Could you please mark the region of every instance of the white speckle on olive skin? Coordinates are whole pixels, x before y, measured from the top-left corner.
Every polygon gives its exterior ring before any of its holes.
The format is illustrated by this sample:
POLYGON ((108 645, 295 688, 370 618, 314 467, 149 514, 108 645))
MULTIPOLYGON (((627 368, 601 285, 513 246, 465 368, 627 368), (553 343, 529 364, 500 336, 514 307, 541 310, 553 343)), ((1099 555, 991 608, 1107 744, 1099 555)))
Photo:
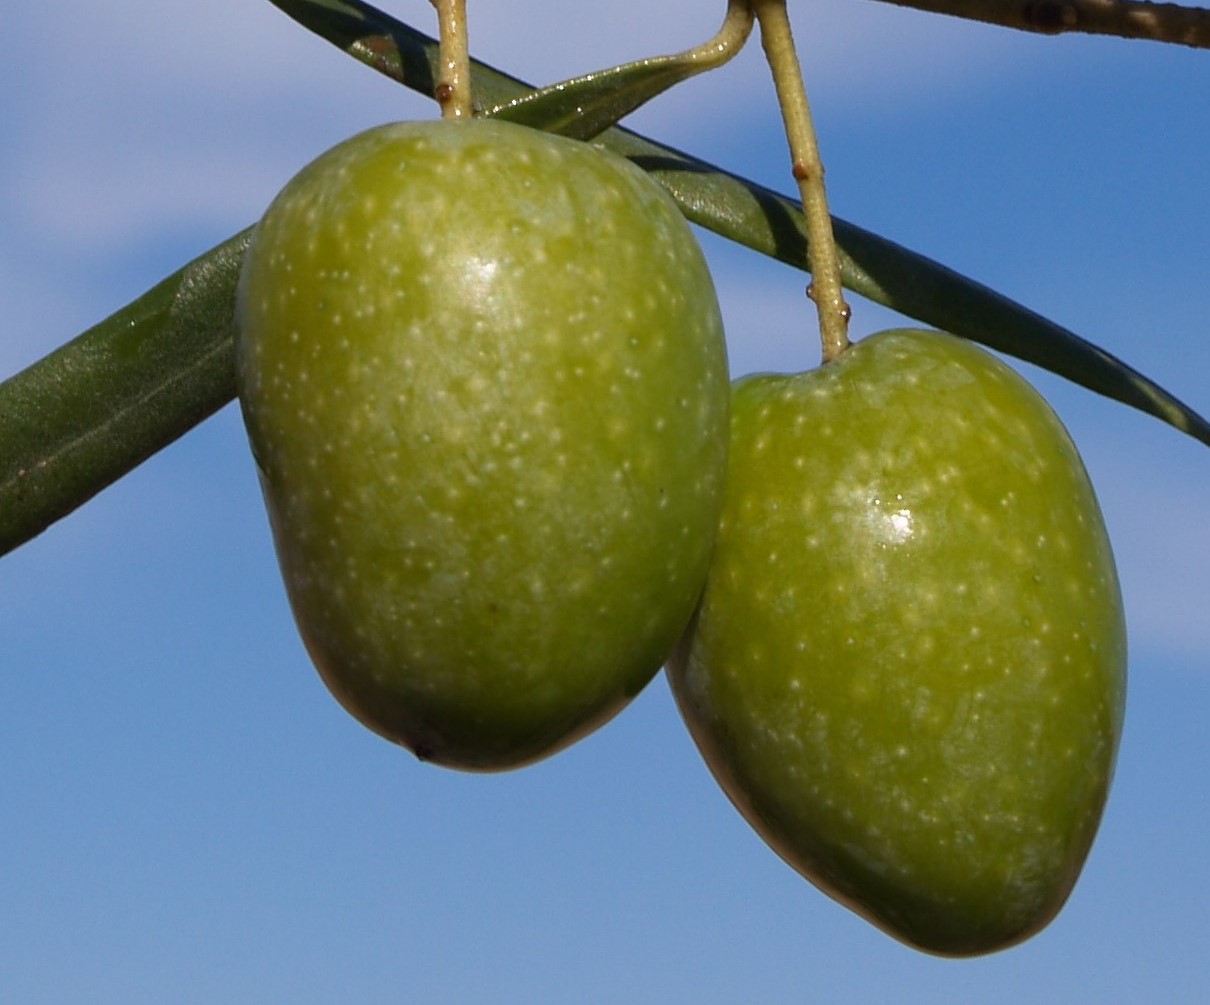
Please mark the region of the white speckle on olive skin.
POLYGON ((262 476, 286 583, 308 648, 333 692, 369 726, 438 760, 471 768, 504 768, 543 756, 607 719, 656 672, 688 620, 703 580, 721 503, 729 395, 726 359, 714 290, 687 226, 667 197, 633 166, 576 143, 496 123, 410 124, 371 131, 329 152, 288 186, 260 224, 240 280, 237 361, 241 402, 262 476))
POLYGON ((1052 917, 1071 888, 1095 831, 1109 783, 1122 722, 1125 676, 1125 636, 1116 573, 1095 499, 1074 447, 1044 402, 1017 376, 979 349, 935 333, 895 332, 860 342, 833 363, 805 376, 746 378, 735 387, 728 494, 713 563, 693 631, 668 669, 674 693, 699 747, 732 800, 777 851, 815 883, 899 937, 935 953, 983 953, 1025 937, 1052 917))

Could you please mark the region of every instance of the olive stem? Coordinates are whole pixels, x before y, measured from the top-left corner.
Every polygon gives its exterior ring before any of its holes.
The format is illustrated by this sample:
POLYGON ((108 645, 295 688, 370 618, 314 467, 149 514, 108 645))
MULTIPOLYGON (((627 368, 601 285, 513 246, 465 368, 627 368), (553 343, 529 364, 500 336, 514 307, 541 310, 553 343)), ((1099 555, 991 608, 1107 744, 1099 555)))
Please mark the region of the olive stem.
POLYGON ((435 93, 443 118, 452 120, 467 119, 473 115, 469 48, 467 29, 466 0, 429 0, 437 11, 439 26, 439 55, 440 71, 435 93))
POLYGON ((761 30, 762 43, 778 97, 792 160, 792 173, 798 184, 806 222, 808 245, 808 266, 813 279, 808 293, 817 306, 824 363, 836 358, 849 346, 848 327, 850 311, 845 301, 840 268, 824 184, 824 171, 785 0, 749 0, 761 30))
POLYGON ((719 67, 731 59, 743 46, 750 34, 753 24, 754 13, 749 0, 728 0, 727 10, 722 24, 716 35, 701 45, 681 53, 679 58, 691 62, 701 61, 707 64, 703 69, 711 69, 719 67))

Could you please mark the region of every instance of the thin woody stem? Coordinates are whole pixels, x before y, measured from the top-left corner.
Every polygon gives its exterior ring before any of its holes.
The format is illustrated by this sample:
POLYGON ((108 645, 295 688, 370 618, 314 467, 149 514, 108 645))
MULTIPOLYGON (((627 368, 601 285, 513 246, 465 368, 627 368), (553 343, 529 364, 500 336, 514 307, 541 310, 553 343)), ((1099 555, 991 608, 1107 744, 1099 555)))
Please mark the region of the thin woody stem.
POLYGON ((786 6, 786 0, 750 0, 761 30, 762 43, 777 92, 792 160, 792 170, 799 187, 806 223, 808 243, 808 266, 812 276, 810 295, 816 304, 824 363, 836 358, 849 346, 848 327, 850 312, 844 297, 840 266, 826 196, 823 167, 786 6))
POLYGON ((456 120, 471 117, 473 110, 469 49, 467 34, 466 0, 430 0, 437 12, 439 21, 440 71, 435 93, 443 118, 456 120))
POLYGON ((1150 40, 1199 48, 1210 48, 1210 10, 1171 3, 1153 3, 1146 0, 883 0, 891 4, 1043 34, 1082 33, 1150 40))

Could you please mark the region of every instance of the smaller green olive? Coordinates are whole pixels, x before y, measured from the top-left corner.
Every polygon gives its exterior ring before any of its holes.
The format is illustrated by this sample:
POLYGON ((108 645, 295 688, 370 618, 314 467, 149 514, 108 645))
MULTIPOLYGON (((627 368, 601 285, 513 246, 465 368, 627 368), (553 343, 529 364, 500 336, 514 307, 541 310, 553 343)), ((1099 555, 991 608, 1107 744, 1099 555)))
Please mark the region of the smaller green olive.
POLYGON ((815 884, 895 936, 932 953, 977 954, 1002 948, 1035 933, 1058 911, 1075 882, 1097 829, 1112 775, 1124 712, 1126 641, 1118 581, 1101 513, 1077 450, 1049 406, 1017 373, 972 344, 936 332, 892 331, 869 338, 810 374, 748 377, 734 387, 728 487, 719 537, 699 612, 668 672, 679 707, 709 766, 733 802, 772 847, 815 884))

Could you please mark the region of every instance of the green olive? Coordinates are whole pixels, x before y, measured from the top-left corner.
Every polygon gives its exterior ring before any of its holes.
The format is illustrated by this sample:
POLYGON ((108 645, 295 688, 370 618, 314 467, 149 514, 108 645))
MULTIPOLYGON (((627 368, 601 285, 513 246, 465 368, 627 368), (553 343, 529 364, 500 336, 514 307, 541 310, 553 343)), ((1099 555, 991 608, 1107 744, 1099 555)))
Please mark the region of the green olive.
POLYGON ((1046 925, 1067 898, 1093 841, 1111 780, 1124 714, 1126 639, 1118 581, 1102 515, 1076 448, 1047 403, 1014 371, 972 344, 937 332, 889 331, 862 341, 813 373, 745 378, 734 387, 730 469, 720 534, 699 613, 668 673, 679 707, 706 761, 735 805, 779 855, 822 889, 903 941, 938 954, 977 954, 1015 944, 1046 925))
POLYGON ((693 234, 668 195, 633 164, 585 144, 502 122, 431 122, 392 124, 360 134, 319 157, 288 184, 258 224, 239 285, 237 359, 239 395, 293 612, 310 655, 331 691, 361 722, 426 759, 472 770, 506 769, 544 757, 604 722, 642 688, 665 661, 689 620, 702 586, 722 502, 730 395, 722 324, 711 277, 693 234))

